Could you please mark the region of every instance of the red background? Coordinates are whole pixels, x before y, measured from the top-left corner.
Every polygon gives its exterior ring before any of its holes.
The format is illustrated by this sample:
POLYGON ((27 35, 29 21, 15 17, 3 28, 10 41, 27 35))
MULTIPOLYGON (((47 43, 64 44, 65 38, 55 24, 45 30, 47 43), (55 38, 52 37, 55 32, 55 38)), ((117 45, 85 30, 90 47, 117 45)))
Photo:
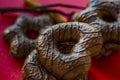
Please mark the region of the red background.
MULTIPOLYGON (((21 69, 24 62, 24 60, 16 60, 11 57, 9 47, 7 43, 3 40, 2 35, 3 30, 14 23, 18 15, 20 15, 20 13, 14 14, 9 14, 11 13, 4 15, 0 15, 0 80, 22 80, 22 74, 21 69)), ((99 59, 93 59, 91 68, 89 72, 89 80, 120 80, 120 51, 116 52, 112 52, 114 53, 108 57, 99 59)), ((44 5, 44 4, 59 3, 69 4, 82 6, 85 7, 88 1, 89 0, 70 0, 72 1, 68 0, 36 0, 39 2, 44 5)), ((0 0, 0 7, 25 7, 25 5, 23 1, 24 0, 0 0)), ((69 9, 61 9, 65 12, 69 12, 73 10, 71 9, 72 10, 69 9)), ((75 10, 78 11, 80 10, 75 10)))

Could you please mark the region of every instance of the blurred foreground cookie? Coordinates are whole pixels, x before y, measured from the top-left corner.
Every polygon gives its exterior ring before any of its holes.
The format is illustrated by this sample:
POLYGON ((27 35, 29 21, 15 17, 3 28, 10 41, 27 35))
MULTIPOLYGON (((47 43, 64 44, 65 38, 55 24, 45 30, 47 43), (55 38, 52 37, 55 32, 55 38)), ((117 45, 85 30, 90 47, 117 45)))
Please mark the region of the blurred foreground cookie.
POLYGON ((33 34, 32 33, 40 35, 40 34, 43 30, 47 28, 51 25, 52 25, 52 21, 51 17, 50 17, 47 15, 43 15, 35 17, 26 15, 23 15, 19 17, 18 18, 16 22, 16 23, 4 30, 3 35, 3 37, 6 41, 7 42, 10 44, 10 48, 11 54, 14 58, 21 58, 27 56, 34 48, 35 50, 35 45, 37 38, 34 39, 29 37, 29 34, 33 34))
POLYGON ((68 23, 63 23, 51 26, 44 31, 38 39, 36 46, 36 50, 33 51, 27 58, 24 64, 23 69, 23 80, 87 80, 87 74, 89 70, 91 62, 91 55, 98 55, 101 49, 102 43, 102 37, 98 30, 95 28, 89 25, 84 23, 74 22, 66 22, 68 23))

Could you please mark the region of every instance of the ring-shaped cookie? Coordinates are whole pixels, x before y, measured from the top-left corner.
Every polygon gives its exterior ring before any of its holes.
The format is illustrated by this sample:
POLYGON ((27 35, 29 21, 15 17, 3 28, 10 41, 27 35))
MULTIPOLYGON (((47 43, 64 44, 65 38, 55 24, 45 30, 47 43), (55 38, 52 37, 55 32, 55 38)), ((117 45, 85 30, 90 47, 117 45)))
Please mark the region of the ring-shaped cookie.
POLYGON ((120 17, 119 19, 120 13, 120 1, 116 1, 108 2, 110 1, 103 2, 101 1, 98 5, 94 5, 94 8, 93 6, 91 7, 92 6, 89 7, 85 10, 80 13, 77 13, 73 15, 72 20, 73 21, 75 21, 87 23, 95 27, 101 31, 104 41, 105 42, 107 42, 112 41, 117 42, 118 38, 117 39, 118 35, 117 37, 119 29, 119 27, 118 29, 120 22, 120 17))
POLYGON ((18 18, 15 24, 11 26, 4 30, 3 34, 3 38, 10 44, 11 54, 14 58, 21 58, 27 56, 34 48, 35 50, 35 45, 37 38, 33 39, 29 38, 27 35, 27 33, 31 32, 32 33, 38 33, 39 36, 43 30, 49 27, 53 23, 52 18, 47 15, 42 15, 35 17, 27 15, 23 15, 19 17, 18 18))
POLYGON ((36 48, 39 59, 41 63, 48 71, 58 79, 63 80, 73 80, 81 78, 83 75, 84 77, 86 73, 88 73, 89 68, 91 61, 90 55, 92 54, 93 55, 99 54, 102 44, 102 37, 98 30, 95 28, 85 23, 73 22, 66 22, 68 23, 63 23, 55 25, 45 30, 38 39, 37 45, 36 48))

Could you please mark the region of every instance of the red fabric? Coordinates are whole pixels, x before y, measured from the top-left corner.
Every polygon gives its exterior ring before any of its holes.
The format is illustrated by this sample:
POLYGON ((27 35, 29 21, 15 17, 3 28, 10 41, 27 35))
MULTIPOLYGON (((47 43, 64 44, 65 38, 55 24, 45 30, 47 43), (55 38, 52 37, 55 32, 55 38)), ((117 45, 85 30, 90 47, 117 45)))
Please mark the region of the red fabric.
MULTIPOLYGON (((21 71, 23 63, 24 63, 24 60, 16 60, 12 58, 10 54, 10 50, 8 44, 3 40, 2 35, 3 30, 14 23, 17 17, 20 13, 16 14, 13 14, 9 13, 5 15, 0 15, 0 80, 22 80, 22 71, 21 71)), ((93 59, 93 60, 91 68, 89 72, 89 79, 87 80, 120 80, 120 61, 119 63, 120 59, 120 52, 115 52, 110 56, 105 58, 99 59, 93 59)), ((38 0, 41 4, 45 4, 58 3, 62 3, 76 5, 84 6, 85 7, 87 2, 89 1, 87 0, 57 0, 38 0)), ((24 7, 25 5, 23 1, 21 0, 0 0, 0 7, 24 7)), ((72 11, 72 8, 71 10, 69 9, 62 9, 63 11, 68 12, 72 11)), ((78 9, 77 11, 79 11, 78 9)))

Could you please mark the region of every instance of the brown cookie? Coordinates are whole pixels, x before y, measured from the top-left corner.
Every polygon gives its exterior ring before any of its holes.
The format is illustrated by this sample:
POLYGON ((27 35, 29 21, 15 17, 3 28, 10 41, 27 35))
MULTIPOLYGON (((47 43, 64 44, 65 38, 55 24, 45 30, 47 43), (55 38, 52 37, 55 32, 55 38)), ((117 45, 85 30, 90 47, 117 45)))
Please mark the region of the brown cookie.
POLYGON ((45 30, 38 39, 37 45, 36 48, 38 57, 41 63, 46 69, 49 72, 57 78, 57 80, 72 80, 85 79, 86 76, 85 76, 88 72, 91 62, 91 57, 90 59, 91 54, 94 55, 100 54, 99 53, 101 49, 102 43, 102 39, 101 35, 97 29, 89 25, 84 23, 74 22, 66 22, 68 23, 63 23, 55 25, 45 30))
MULTIPOLYGON (((114 50, 118 50, 118 48, 117 48, 111 45, 114 44, 115 46, 115 43, 117 47, 119 43, 120 45, 120 39, 119 35, 120 31, 120 17, 119 19, 120 13, 120 1, 118 0, 108 0, 110 1, 106 0, 91 0, 91 3, 95 3, 95 5, 91 4, 93 6, 90 6, 86 9, 84 10, 80 13, 75 13, 72 18, 72 21, 75 21, 87 23, 97 28, 102 34, 104 42, 103 47, 103 49, 101 51, 102 55, 107 55, 111 53, 113 49, 114 50), (111 47, 107 46, 109 45, 113 47, 111 47)), ((119 49, 120 50, 120 47, 119 49)))
POLYGON ((50 17, 47 15, 43 15, 35 17, 26 15, 23 15, 19 17, 18 18, 16 22, 16 23, 4 30, 3 34, 3 38, 10 44, 11 53, 14 58, 21 58, 27 56, 34 48, 35 50, 35 45, 37 38, 33 39, 29 38, 27 34, 30 33, 37 33, 39 36, 40 34, 43 30, 47 28, 51 25, 52 25, 52 21, 51 17, 50 17))

